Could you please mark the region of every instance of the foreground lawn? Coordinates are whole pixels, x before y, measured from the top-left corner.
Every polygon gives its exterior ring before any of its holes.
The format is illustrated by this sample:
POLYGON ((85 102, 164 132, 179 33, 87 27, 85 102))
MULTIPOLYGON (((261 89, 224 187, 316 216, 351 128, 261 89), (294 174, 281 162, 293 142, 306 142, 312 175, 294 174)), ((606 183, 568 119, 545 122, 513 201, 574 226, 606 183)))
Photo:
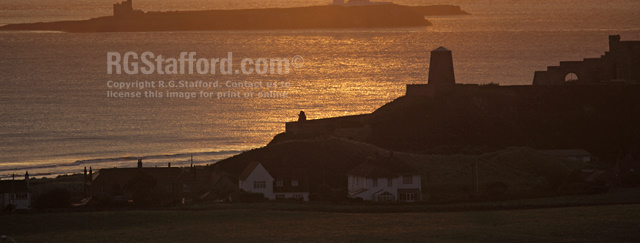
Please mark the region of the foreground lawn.
POLYGON ((10 235, 18 242, 216 242, 313 241, 357 241, 361 242, 380 241, 425 241, 450 242, 454 241, 515 242, 529 241, 536 242, 561 241, 572 242, 640 242, 640 204, 625 205, 556 208, 548 209, 484 211, 458 212, 388 213, 344 213, 302 212, 238 209, 195 211, 138 211, 18 214, 0 216, 0 234, 10 235))

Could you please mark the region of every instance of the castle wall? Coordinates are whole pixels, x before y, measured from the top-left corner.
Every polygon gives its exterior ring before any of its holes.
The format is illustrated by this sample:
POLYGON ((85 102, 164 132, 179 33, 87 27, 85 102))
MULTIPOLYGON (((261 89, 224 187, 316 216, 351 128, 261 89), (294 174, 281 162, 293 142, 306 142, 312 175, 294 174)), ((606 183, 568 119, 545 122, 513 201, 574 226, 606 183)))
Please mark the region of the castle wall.
POLYGON ((520 87, 518 86, 507 86, 491 85, 463 84, 459 84, 448 86, 435 85, 425 84, 410 84, 406 86, 406 96, 420 96, 432 98, 438 96, 446 96, 452 93, 473 95, 478 94, 489 94, 496 95, 515 96, 516 94, 513 87, 520 87))
POLYGON ((534 75, 533 85, 564 85, 567 74, 574 73, 579 77, 577 83, 584 83, 582 84, 607 82, 621 80, 629 82, 636 82, 640 81, 640 47, 640 41, 620 41, 620 35, 609 37, 610 50, 599 58, 587 58, 582 61, 562 61, 559 66, 549 66, 546 71, 536 71, 534 75))
POLYGON ((633 80, 640 81, 640 41, 623 41, 625 42, 620 42, 616 45, 614 45, 611 51, 613 60, 615 64, 615 73, 616 79, 633 80))
POLYGON ((553 85, 548 71, 535 71, 534 76, 533 85, 553 85))
POLYGON ((422 84, 409 84, 407 85, 406 86, 406 95, 409 96, 426 96, 433 97, 435 93, 435 88, 434 90, 433 86, 422 84))
POLYGON ((323 134, 349 138, 371 130, 364 124, 363 120, 369 116, 369 114, 364 114, 362 115, 357 115, 320 119, 291 122, 287 122, 285 126, 286 128, 286 133, 297 135, 304 134, 323 134))

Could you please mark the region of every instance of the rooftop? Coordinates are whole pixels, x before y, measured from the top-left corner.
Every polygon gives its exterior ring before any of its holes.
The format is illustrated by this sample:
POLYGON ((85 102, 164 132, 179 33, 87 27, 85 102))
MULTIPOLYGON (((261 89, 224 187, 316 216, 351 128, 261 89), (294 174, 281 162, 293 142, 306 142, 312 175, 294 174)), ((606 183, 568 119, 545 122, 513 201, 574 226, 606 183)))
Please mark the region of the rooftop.
POLYGON ((99 183, 103 182, 123 184, 127 183, 138 174, 143 174, 148 176, 152 178, 158 182, 167 182, 175 180, 183 171, 181 168, 173 167, 152 167, 146 168, 122 168, 102 169, 94 175, 94 183, 99 183))
POLYGON ((254 161, 250 163, 245 169, 238 177, 239 180, 246 180, 251 174, 254 170, 260 163, 256 161, 254 161))
POLYGON ((415 168, 408 164, 395 157, 392 154, 388 156, 378 156, 374 158, 369 158, 366 162, 361 164, 353 169, 348 173, 349 175, 362 176, 369 178, 396 177, 397 176, 411 174, 417 174, 417 170, 415 168))
POLYGON ((276 182, 276 187, 275 185, 273 189, 275 193, 282 192, 308 192, 309 190, 308 173, 303 169, 273 169, 268 171, 274 178, 276 182), (290 183, 294 180, 298 182, 298 186, 294 186, 290 183), (282 181, 282 186, 277 186, 277 181, 282 181))
POLYGON ((0 193, 9 193, 13 191, 16 192, 27 192, 28 188, 27 184, 25 180, 1 180, 0 183, 0 193))

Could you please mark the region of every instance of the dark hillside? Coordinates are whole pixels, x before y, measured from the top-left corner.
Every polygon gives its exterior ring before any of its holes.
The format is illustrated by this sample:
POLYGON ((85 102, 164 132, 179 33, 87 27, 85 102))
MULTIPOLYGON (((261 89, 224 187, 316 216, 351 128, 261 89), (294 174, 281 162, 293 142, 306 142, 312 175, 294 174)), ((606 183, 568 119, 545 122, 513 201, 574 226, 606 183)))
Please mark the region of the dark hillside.
POLYGON ((513 87, 489 87, 461 88, 446 92, 436 93, 433 97, 419 96, 408 96, 402 97, 382 107, 373 113, 367 122, 372 126, 373 132, 369 142, 384 148, 409 151, 426 151, 447 148, 484 148, 497 149, 512 146, 524 146, 542 149, 557 149, 580 148, 586 149, 603 158, 611 160, 640 140, 640 86, 636 85, 604 86, 588 86, 544 87, 525 86, 513 87))

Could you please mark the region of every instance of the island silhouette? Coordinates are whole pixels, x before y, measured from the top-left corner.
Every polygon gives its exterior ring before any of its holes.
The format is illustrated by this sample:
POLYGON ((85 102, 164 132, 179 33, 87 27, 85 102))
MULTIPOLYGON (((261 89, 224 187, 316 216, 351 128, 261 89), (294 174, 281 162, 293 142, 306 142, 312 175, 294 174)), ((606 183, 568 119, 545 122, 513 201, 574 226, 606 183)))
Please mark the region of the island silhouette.
POLYGON ((331 4, 323 6, 317 6, 290 8, 278 8, 231 10, 181 11, 157 12, 146 12, 133 8, 133 0, 129 0, 113 5, 113 16, 97 17, 88 20, 11 24, 0 27, 0 30, 38 30, 76 32, 127 32, 150 31, 192 31, 215 30, 255 30, 278 29, 321 29, 344 28, 380 28, 429 26, 432 24, 423 16, 430 15, 468 14, 457 6, 445 5, 423 6, 403 6, 390 3, 379 3, 359 0, 353 0, 343 4, 331 4))

